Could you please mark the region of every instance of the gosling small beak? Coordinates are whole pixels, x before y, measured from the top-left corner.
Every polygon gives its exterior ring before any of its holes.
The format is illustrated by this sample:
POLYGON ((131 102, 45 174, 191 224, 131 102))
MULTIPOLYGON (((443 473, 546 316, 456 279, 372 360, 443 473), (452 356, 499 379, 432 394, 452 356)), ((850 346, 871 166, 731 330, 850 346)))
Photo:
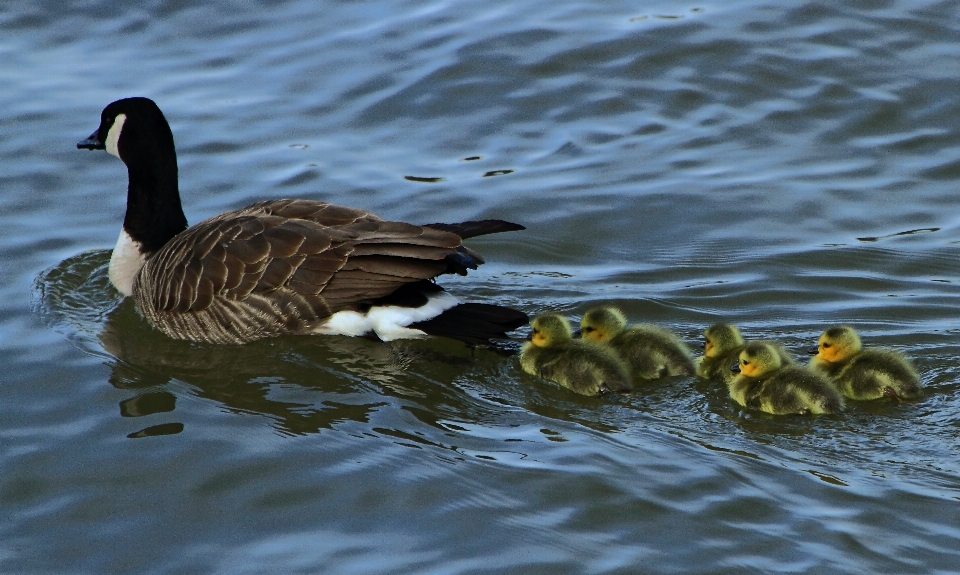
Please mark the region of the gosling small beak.
POLYGON ((101 150, 105 149, 105 145, 99 141, 98 131, 94 131, 89 137, 77 143, 77 148, 80 149, 97 150, 101 150))
POLYGON ((578 329, 573 332, 573 338, 582 338, 582 330, 578 329))
POLYGON ((819 353, 819 349, 818 347, 815 347, 807 349, 807 353, 811 355, 816 355, 819 353))
POLYGON ((735 365, 731 366, 730 371, 736 373, 740 373, 741 371, 739 365, 740 364, 733 364, 735 365))

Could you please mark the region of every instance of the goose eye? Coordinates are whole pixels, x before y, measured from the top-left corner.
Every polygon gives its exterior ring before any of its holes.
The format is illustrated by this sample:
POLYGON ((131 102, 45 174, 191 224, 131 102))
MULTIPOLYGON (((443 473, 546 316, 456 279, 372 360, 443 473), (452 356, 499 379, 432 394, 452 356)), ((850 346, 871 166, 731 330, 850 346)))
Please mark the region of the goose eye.
POLYGON ((583 331, 587 333, 590 333, 594 331, 596 329, 593 327, 588 327, 590 326, 583 328, 583 331))
POLYGON ((826 349, 831 347, 831 344, 827 343, 823 343, 822 346, 822 347, 826 349))

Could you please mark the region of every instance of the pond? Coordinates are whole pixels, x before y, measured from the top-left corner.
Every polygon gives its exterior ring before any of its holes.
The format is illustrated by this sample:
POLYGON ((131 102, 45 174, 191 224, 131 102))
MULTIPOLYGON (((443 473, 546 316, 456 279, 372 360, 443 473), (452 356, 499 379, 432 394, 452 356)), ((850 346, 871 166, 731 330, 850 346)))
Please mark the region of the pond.
POLYGON ((136 7, 102 1, 68 4, 43 0, 0 8, 1 100, 0 280, 0 574, 243 573, 926 573, 955 571, 960 561, 960 295, 956 262, 960 256, 960 4, 949 2, 527 2, 149 1, 136 7), (149 96, 161 106, 176 137, 184 211, 191 223, 263 199, 301 196, 369 210, 389 220, 423 223, 502 218, 528 229, 468 240, 488 262, 466 277, 446 276, 439 282, 459 298, 578 318, 595 303, 612 302, 633 322, 656 322, 698 346, 704 328, 720 320, 737 324, 748 338, 776 338, 800 359, 827 326, 856 325, 866 345, 891 347, 913 358, 925 386, 918 402, 855 402, 836 416, 771 416, 738 407, 719 386, 683 376, 664 379, 625 396, 586 398, 521 372, 517 357, 444 339, 382 341, 334 336, 283 337, 236 347, 168 340, 111 287, 105 271, 125 210, 126 171, 115 157, 74 147, 96 127, 105 104, 132 95, 149 96))

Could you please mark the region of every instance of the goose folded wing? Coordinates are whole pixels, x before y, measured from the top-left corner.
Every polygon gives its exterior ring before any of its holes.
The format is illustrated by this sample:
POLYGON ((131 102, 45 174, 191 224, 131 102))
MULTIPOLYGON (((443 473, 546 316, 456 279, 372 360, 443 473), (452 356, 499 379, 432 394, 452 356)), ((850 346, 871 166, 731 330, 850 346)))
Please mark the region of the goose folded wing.
POLYGON ((449 271, 448 257, 456 254, 461 241, 455 234, 399 222, 360 222, 339 227, 337 231, 354 237, 349 242, 351 252, 347 260, 326 285, 321 294, 332 312, 356 307, 356 303, 364 303, 389 295, 405 284, 432 278, 449 271))
POLYGON ((218 299, 243 300, 253 294, 281 296, 285 293, 299 294, 314 302, 319 317, 345 309, 357 309, 371 300, 388 295, 406 283, 432 278, 448 270, 447 257, 456 253, 461 238, 452 233, 403 223, 362 220, 331 227, 302 219, 291 219, 278 215, 244 215, 250 208, 205 221, 177 236, 148 261, 142 281, 151 284, 151 300, 158 311, 173 312, 199 311, 208 308, 218 299))
POLYGON ((331 227, 347 225, 359 222, 374 222, 383 221, 378 216, 364 210, 339 206, 319 201, 299 199, 280 199, 258 202, 234 212, 239 215, 274 216, 281 217, 285 219, 297 219, 331 227))

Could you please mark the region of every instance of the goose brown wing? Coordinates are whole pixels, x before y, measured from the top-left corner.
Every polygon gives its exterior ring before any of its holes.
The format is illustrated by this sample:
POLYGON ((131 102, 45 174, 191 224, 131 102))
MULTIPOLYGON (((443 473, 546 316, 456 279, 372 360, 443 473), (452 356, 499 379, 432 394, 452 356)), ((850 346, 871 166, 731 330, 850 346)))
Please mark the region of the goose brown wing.
POLYGON ((387 295, 406 283, 434 277, 449 269, 445 258, 456 252, 461 240, 453 233, 396 222, 385 222, 366 212, 306 201, 276 201, 257 204, 207 220, 178 235, 147 261, 138 280, 140 289, 158 313, 195 312, 209 308, 219 300, 243 301, 253 295, 281 300, 292 296, 309 303, 319 319, 343 309, 354 309, 370 300, 387 295))
POLYGON ((325 226, 339 226, 359 222, 382 221, 378 216, 364 210, 334 205, 326 202, 300 199, 278 199, 258 202, 241 209, 223 215, 259 215, 276 216, 288 219, 296 219, 309 221, 325 226))

